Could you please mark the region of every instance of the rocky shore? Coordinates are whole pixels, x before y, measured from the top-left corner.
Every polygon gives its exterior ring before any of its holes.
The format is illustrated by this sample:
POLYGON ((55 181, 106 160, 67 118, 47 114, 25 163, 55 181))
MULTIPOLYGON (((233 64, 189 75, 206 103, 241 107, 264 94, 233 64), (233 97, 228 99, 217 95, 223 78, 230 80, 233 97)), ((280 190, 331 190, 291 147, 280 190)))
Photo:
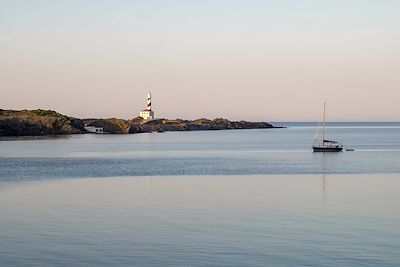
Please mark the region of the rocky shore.
POLYGON ((173 120, 165 119, 159 119, 148 121, 138 118, 127 120, 113 118, 107 119, 82 119, 70 117, 50 110, 4 110, 0 109, 0 136, 31 136, 52 135, 75 134, 83 134, 88 132, 84 129, 85 125, 90 126, 102 127, 105 132, 112 134, 128 134, 152 132, 179 131, 221 130, 238 129, 245 129, 276 128, 267 122, 228 121, 227 119, 219 118, 212 120, 207 119, 187 120, 177 119, 173 120))
POLYGON ((24 110, 20 111, 10 110, 4 110, 0 109, 0 136, 31 136, 50 135, 73 134, 86 133, 82 120, 66 116, 53 111, 39 110, 24 110))

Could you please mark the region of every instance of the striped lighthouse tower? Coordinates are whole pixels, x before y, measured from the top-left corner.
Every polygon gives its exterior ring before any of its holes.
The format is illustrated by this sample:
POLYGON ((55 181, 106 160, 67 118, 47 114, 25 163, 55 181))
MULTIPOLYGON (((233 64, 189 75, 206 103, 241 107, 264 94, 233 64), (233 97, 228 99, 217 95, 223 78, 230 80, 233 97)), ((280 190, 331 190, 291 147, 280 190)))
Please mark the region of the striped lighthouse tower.
POLYGON ((145 120, 148 121, 154 119, 154 111, 152 109, 151 97, 151 93, 149 90, 147 97, 147 106, 144 110, 140 111, 139 116, 145 120))
POLYGON ((147 110, 151 111, 151 93, 149 90, 147 98, 147 110))

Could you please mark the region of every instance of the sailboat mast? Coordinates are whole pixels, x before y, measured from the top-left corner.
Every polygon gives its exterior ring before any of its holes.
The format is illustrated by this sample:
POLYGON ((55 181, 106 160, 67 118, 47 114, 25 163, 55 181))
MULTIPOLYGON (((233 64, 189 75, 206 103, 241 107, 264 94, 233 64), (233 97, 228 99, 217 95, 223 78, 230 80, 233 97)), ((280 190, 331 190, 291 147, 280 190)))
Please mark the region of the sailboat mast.
POLYGON ((323 117, 323 138, 322 142, 324 145, 325 141, 325 137, 326 133, 325 131, 326 131, 325 127, 326 115, 326 102, 324 102, 324 106, 323 117))

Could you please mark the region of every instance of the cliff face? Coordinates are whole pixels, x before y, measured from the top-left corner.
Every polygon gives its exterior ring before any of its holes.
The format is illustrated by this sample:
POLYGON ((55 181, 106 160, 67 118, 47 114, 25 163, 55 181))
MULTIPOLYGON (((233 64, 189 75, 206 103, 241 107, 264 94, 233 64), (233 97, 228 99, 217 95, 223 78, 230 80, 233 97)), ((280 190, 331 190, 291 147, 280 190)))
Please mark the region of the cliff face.
POLYGON ((71 134, 85 133, 84 126, 81 120, 69 117, 58 113, 54 111, 36 110, 24 110, 20 111, 6 110, 0 110, 0 136, 29 136, 48 135, 71 134))

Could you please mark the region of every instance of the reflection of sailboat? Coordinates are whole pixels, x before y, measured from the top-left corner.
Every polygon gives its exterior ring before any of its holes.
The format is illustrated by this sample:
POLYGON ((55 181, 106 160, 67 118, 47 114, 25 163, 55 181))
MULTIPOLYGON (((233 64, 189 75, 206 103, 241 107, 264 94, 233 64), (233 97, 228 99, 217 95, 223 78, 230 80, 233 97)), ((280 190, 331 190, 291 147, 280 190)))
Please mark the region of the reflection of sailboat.
POLYGON ((323 200, 322 198, 323 202, 322 202, 324 209, 326 205, 327 192, 326 194, 326 178, 324 173, 322 176, 322 196, 323 200))
POLYGON ((313 146, 313 151, 316 152, 339 152, 343 150, 343 146, 336 141, 326 139, 326 103, 324 102, 323 122, 322 123, 318 123, 316 134, 313 146), (321 143, 316 143, 317 138, 321 129, 322 127, 322 138, 321 143))

